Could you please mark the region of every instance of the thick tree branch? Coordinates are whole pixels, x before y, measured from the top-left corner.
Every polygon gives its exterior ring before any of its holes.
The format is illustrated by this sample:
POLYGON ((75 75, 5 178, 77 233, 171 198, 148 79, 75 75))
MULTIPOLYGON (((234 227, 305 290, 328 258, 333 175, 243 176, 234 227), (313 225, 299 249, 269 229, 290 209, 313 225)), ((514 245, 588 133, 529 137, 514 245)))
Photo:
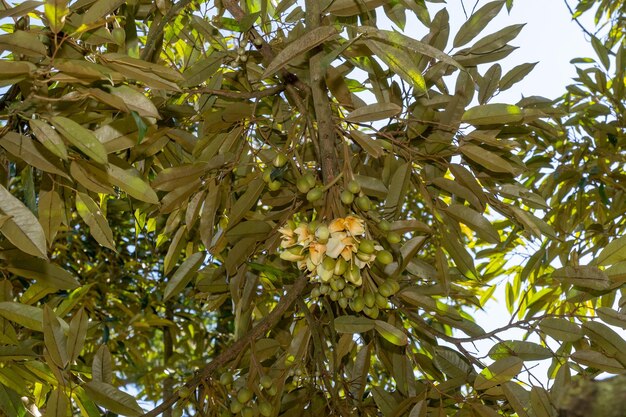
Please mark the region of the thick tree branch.
MULTIPOLYGON (((324 184, 332 184, 338 174, 337 139, 327 87, 325 83, 324 70, 322 63, 324 52, 320 49, 309 58, 310 82, 317 126, 317 140, 320 153, 320 160, 324 184)), ((313 30, 321 25, 321 13, 319 0, 306 0, 306 24, 308 30, 313 30)), ((327 214, 334 215, 340 208, 335 206, 338 199, 337 187, 332 187, 327 194, 326 203, 327 214)))
MULTIPOLYGON (((303 274, 298 278, 287 292, 284 298, 280 300, 275 309, 269 314, 244 337, 238 340, 229 348, 225 350, 187 382, 184 386, 188 390, 192 391, 204 381, 212 376, 216 371, 229 362, 237 357, 241 353, 251 346, 252 342, 262 337, 272 328, 277 324, 284 314, 293 304, 300 295, 308 283, 308 276, 303 274)), ((166 399, 158 406, 145 414, 141 417, 155 417, 160 415, 170 408, 181 398, 178 390, 171 397, 166 399)))

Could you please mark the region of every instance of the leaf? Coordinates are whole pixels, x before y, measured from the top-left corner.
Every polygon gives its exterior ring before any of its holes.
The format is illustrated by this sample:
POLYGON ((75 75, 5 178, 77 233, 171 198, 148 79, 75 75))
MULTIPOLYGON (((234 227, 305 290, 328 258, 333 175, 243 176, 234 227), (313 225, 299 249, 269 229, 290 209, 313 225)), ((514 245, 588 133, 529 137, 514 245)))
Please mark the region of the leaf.
POLYGON ((520 122, 523 118, 523 114, 522 109, 514 105, 495 103, 475 106, 465 111, 460 121, 476 125, 503 124, 520 122))
POLYGON ((435 348, 434 361, 435 366, 444 373, 452 378, 467 377, 472 372, 472 368, 465 358, 464 358, 457 352, 449 348, 441 347, 435 348))
POLYGON ((97 242, 101 245, 115 251, 115 244, 113 240, 113 233, 106 219, 101 212, 100 208, 90 196, 84 193, 78 192, 76 194, 76 208, 78 213, 85 222, 90 228, 90 232, 97 242))
POLYGON ((552 404, 549 393, 544 389, 536 386, 532 386, 530 394, 530 399, 531 407, 533 412, 536 417, 554 417, 556 413, 552 404))
POLYGON ((488 100, 492 98, 498 88, 499 82, 501 75, 501 66, 498 64, 494 64, 487 70, 483 77, 478 80, 479 88, 478 100, 480 104, 485 104, 488 100))
POLYGON ((485 390, 501 384, 510 380, 516 376, 521 370, 523 366, 523 362, 520 358, 514 357, 506 357, 495 362, 484 369, 476 378, 474 382, 474 388, 478 390, 485 390))
POLYGON ((608 326, 602 323, 595 321, 588 321, 583 324, 583 331, 589 338, 601 348, 602 352, 608 356, 616 359, 622 366, 626 367, 626 341, 616 332, 608 326))
POLYGON ((88 396, 97 404, 111 412, 131 417, 137 417, 142 415, 143 411, 134 397, 118 389, 112 385, 101 381, 94 380, 82 385, 88 396))
POLYGON ((375 158, 378 158, 384 154, 383 148, 373 139, 367 134, 358 130, 354 129, 349 132, 351 138, 364 150, 370 155, 375 158))
POLYGON ((107 153, 103 145, 96 137, 93 132, 89 130, 72 120, 62 116, 55 116, 50 120, 56 129, 60 132, 62 136, 83 153, 99 164, 107 164, 107 153))
POLYGON ((142 201, 152 204, 158 204, 159 200, 155 192, 145 180, 141 176, 139 172, 133 167, 129 165, 121 167, 113 163, 111 163, 106 166, 106 171, 112 184, 118 187, 130 196, 142 201))
POLYGON ((596 259, 597 264, 605 266, 608 265, 612 265, 622 261, 626 260, 626 235, 613 240, 606 245, 599 254, 596 259))
POLYGON ((384 210, 386 214, 390 214, 397 215, 401 210, 404 203, 404 199, 409 189, 412 170, 412 164, 407 162, 399 165, 390 180, 389 185, 389 190, 385 200, 384 210))
POLYGON ((618 361, 599 352, 591 350, 580 350, 573 353, 570 358, 574 361, 587 366, 598 369, 605 372, 620 374, 626 371, 625 367, 618 361))
POLYGON ((233 227, 245 216, 247 212, 253 208, 262 192, 265 187, 265 183, 262 179, 258 178, 248 184, 248 187, 244 193, 233 205, 230 211, 229 218, 229 227, 233 227))
POLYGON ((501 79, 499 83, 499 90, 502 91, 506 90, 513 86, 516 83, 520 81, 528 75, 534 68, 537 64, 537 62, 533 63, 526 63, 516 66, 506 73, 501 79))
POLYGON ((7 189, 0 185, 0 211, 10 217, 0 226, 0 230, 4 236, 20 250, 31 255, 45 259, 47 259, 46 240, 44 232, 40 224, 37 219, 29 209, 19 200, 12 195, 7 189))
POLYGON ((71 290, 79 287, 81 285, 73 275, 57 265, 41 259, 35 258, 28 259, 17 259, 11 260, 6 268, 10 272, 19 276, 31 279, 35 279, 39 283, 47 287, 62 290, 71 290))
POLYGON ((110 87, 109 90, 111 94, 122 99, 127 108, 131 111, 136 112, 139 116, 156 119, 161 119, 157 108, 151 100, 139 91, 129 86, 122 85, 117 87, 110 87))
POLYGON ((32 63, 25 61, 14 61, 0 60, 0 86, 4 86, 9 85, 21 80, 30 75, 38 68, 32 63))
POLYGON ((384 321, 379 320, 375 320, 375 330, 384 338, 391 343, 398 346, 405 346, 408 342, 408 337, 405 332, 397 328, 391 324, 384 321))
POLYGON ((299 56, 303 54, 337 35, 337 30, 332 26, 321 26, 306 33, 289 44, 281 51, 276 56, 267 67, 262 76, 262 78, 268 78, 276 72, 283 68, 299 56))
POLYGON ((509 162, 501 157, 477 145, 465 144, 458 148, 463 155, 487 169, 487 170, 498 173, 509 173, 517 176, 520 173, 520 169, 514 166, 509 162))
POLYGON ((20 30, 18 30, 12 33, 0 35, 0 51, 11 51, 16 56, 21 54, 36 58, 41 58, 47 55, 47 47, 42 43, 37 35, 33 33, 20 30))
POLYGON ((494 33, 486 36, 478 41, 471 47, 469 52, 475 54, 485 54, 493 52, 505 46, 510 41, 514 39, 521 31, 526 24, 515 24, 501 29, 494 33))
POLYGON ((401 49, 393 47, 386 43, 373 40, 366 40, 365 42, 368 48, 389 67, 392 73, 397 74, 407 82, 413 86, 417 95, 425 94, 427 90, 426 82, 422 74, 418 71, 416 63, 413 57, 401 49))
POLYGON ((610 325, 620 327, 626 330, 626 314, 616 311, 608 307, 601 307, 596 309, 597 314, 602 320, 610 325))
POLYGON ((496 360, 508 357, 517 357, 525 361, 530 361, 541 360, 551 358, 554 356, 550 350, 545 347, 532 342, 524 341, 514 341, 509 341, 499 342, 491 348, 488 354, 490 358, 496 360))
POLYGON ((46 0, 44 7, 44 14, 48 22, 48 26, 53 33, 56 34, 60 32, 63 28, 65 24, 65 18, 69 11, 67 4, 67 0, 46 0))
POLYGON ((540 321, 539 327, 542 331, 556 340, 568 342, 573 342, 582 338, 582 331, 579 325, 563 318, 546 318, 540 321))
POLYGON ((45 305, 43 311, 43 329, 45 346, 54 364, 61 369, 63 369, 68 365, 69 360, 66 348, 67 346, 67 339, 62 330, 58 319, 53 310, 47 305, 45 305))
POLYGON ((582 266, 568 266, 555 270, 552 274, 552 278, 556 279, 570 285, 597 290, 608 290, 611 286, 611 282, 606 274, 601 270, 593 266, 582 266))
POLYGON ((43 309, 22 304, 17 302, 8 301, 0 302, 0 315, 6 319, 32 330, 42 332, 43 330, 43 309))
POLYGON ((385 4, 387 0, 334 0, 326 11, 337 16, 351 16, 369 11, 381 5, 385 4))
POLYGON ((99 348, 94 356, 92 364, 92 380, 101 382, 111 383, 112 379, 112 358, 107 346, 103 344, 99 348))
POLYGON ((189 256, 177 270, 167 284, 164 291, 163 301, 166 301, 174 295, 178 295, 187 285, 195 275, 205 258, 205 254, 200 251, 189 256))
POLYGON ((93 163, 86 160, 79 159, 71 161, 70 166, 70 174, 77 182, 88 190, 100 194, 105 194, 114 195, 115 191, 109 183, 109 179, 107 173, 103 170, 101 165, 94 165, 93 163))
POLYGON ((371 330, 375 328, 375 321, 364 317, 347 315, 345 316, 339 316, 334 319, 334 326, 336 331, 340 333, 363 333, 371 330))
POLYGON ((501 415, 492 408, 480 403, 471 403, 471 407, 475 413, 473 413, 479 417, 500 417, 501 415))
POLYGON ((363 106, 356 109, 351 112, 346 116, 345 121, 348 122, 358 123, 369 122, 391 118, 396 116, 402 112, 402 108, 396 104, 392 103, 374 103, 374 104, 363 106))
POLYGON ((74 315, 69 325, 69 330, 67 340, 67 353, 70 363, 75 361, 81 353, 83 346, 85 342, 88 328, 88 316, 85 312, 82 306, 74 315))
POLYGON ((453 41, 453 46, 457 48, 466 44, 476 37, 498 13, 499 13, 505 2, 504 0, 500 0, 492 2, 486 4, 475 12, 470 17, 459 29, 453 41))
POLYGON ((427 43, 409 37, 398 32, 383 30, 368 26, 362 26, 357 29, 358 33, 363 33, 368 36, 406 50, 410 53, 416 53, 430 57, 453 66, 461 70, 465 69, 455 60, 451 56, 432 46, 427 43))
POLYGON ((445 208, 446 213, 455 219, 465 224, 475 231, 483 239, 490 243, 496 244, 500 243, 500 237, 494 226, 481 214, 469 207, 461 204, 452 203, 452 204, 445 208))
POLYGON ((55 238, 63 219, 64 205, 62 200, 57 190, 40 190, 39 194, 38 211, 39 222, 41 225, 46 237, 48 243, 52 243, 55 238))
POLYGON ((507 400, 519 417, 529 417, 527 411, 529 407, 529 394, 520 384, 513 382, 506 382, 503 384, 501 384, 503 392, 507 400))
POLYGON ((65 417, 69 415, 70 409, 70 403, 69 399, 65 393, 58 389, 53 389, 49 396, 48 400, 45 404, 46 408, 46 417, 65 417))

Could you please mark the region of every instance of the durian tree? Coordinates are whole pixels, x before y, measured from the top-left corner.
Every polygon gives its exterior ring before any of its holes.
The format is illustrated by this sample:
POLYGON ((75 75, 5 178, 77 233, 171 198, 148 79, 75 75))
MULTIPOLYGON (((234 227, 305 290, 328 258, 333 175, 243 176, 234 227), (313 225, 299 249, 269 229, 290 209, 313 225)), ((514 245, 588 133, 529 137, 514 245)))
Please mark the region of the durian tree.
POLYGON ((571 400, 580 381, 626 372, 626 298, 625 175, 623 3, 611 1, 580 1, 573 17, 594 9, 599 30, 585 28, 598 57, 577 59, 578 77, 560 99, 528 96, 515 103, 501 103, 497 94, 515 87, 535 66, 525 63, 503 71, 523 22, 503 28, 489 24, 500 13, 516 14, 513 0, 481 1, 469 9, 460 28, 452 32, 447 6, 436 0, 283 0, 147 1, 50 0, 0 3, 0 86, 0 273, 0 411, 9 416, 273 416, 548 417, 581 411, 571 400), (475 312, 503 302, 511 320, 501 329, 475 320, 475 312), (489 351, 478 351, 475 342, 491 343, 489 351), (511 329, 521 330, 524 337, 510 338, 511 329))

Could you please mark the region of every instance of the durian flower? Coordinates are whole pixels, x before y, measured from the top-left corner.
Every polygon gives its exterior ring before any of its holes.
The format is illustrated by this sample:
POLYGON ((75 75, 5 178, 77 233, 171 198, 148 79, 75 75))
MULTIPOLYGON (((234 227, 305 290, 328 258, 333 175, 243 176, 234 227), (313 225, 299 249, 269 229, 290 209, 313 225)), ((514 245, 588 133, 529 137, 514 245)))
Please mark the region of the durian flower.
POLYGON ((333 232, 329 240, 326 245, 327 246, 326 253, 329 257, 336 259, 341 255, 346 261, 350 261, 352 257, 352 254, 357 252, 357 242, 353 237, 348 235, 344 232, 333 232))
POLYGON ((281 242, 280 246, 285 249, 293 246, 297 243, 295 238, 294 231, 290 228, 288 226, 278 229, 278 230, 281 234, 281 242))
POLYGON ((309 255, 313 264, 318 266, 322 261, 324 256, 327 250, 327 245, 314 241, 309 244, 309 255))
POLYGON ((297 243, 303 246, 306 247, 315 239, 315 236, 310 230, 307 223, 302 223, 293 231, 297 236, 297 243))
POLYGON ((347 216, 344 220, 344 225, 345 229, 349 234, 353 236, 357 236, 365 234, 365 227, 364 220, 360 218, 353 216, 347 216))

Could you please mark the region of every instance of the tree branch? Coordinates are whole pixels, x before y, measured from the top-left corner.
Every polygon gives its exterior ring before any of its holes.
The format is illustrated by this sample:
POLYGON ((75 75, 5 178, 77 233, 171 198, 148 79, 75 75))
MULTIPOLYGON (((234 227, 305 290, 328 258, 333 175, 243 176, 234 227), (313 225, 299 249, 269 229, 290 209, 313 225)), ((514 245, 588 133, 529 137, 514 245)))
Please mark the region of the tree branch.
MULTIPOLYGON (((283 315, 292 305, 300 295, 308 283, 308 276, 304 274, 297 278, 282 300, 279 301, 275 309, 269 314, 244 337, 238 340, 229 348, 225 350, 187 382, 183 387, 191 391, 197 387, 205 380, 212 376, 218 369, 237 357, 240 353, 247 349, 253 341, 260 338, 264 335, 279 322, 283 315)), ((179 388, 170 398, 166 399, 158 406, 145 414, 141 417, 156 417, 172 407, 180 399, 179 388)))
MULTIPOLYGON (((311 88, 317 126, 317 141, 319 145, 322 174, 324 184, 332 184, 336 177, 338 170, 336 146, 337 141, 330 103, 325 82, 324 70, 321 62, 324 56, 324 50, 320 49, 310 57, 309 65, 311 88)), ((306 24, 309 31, 313 30, 321 25, 321 14, 319 0, 306 0, 306 24)), ((333 187, 326 197, 326 207, 329 214, 333 214, 337 209, 333 205, 338 201, 337 188, 333 187)))

